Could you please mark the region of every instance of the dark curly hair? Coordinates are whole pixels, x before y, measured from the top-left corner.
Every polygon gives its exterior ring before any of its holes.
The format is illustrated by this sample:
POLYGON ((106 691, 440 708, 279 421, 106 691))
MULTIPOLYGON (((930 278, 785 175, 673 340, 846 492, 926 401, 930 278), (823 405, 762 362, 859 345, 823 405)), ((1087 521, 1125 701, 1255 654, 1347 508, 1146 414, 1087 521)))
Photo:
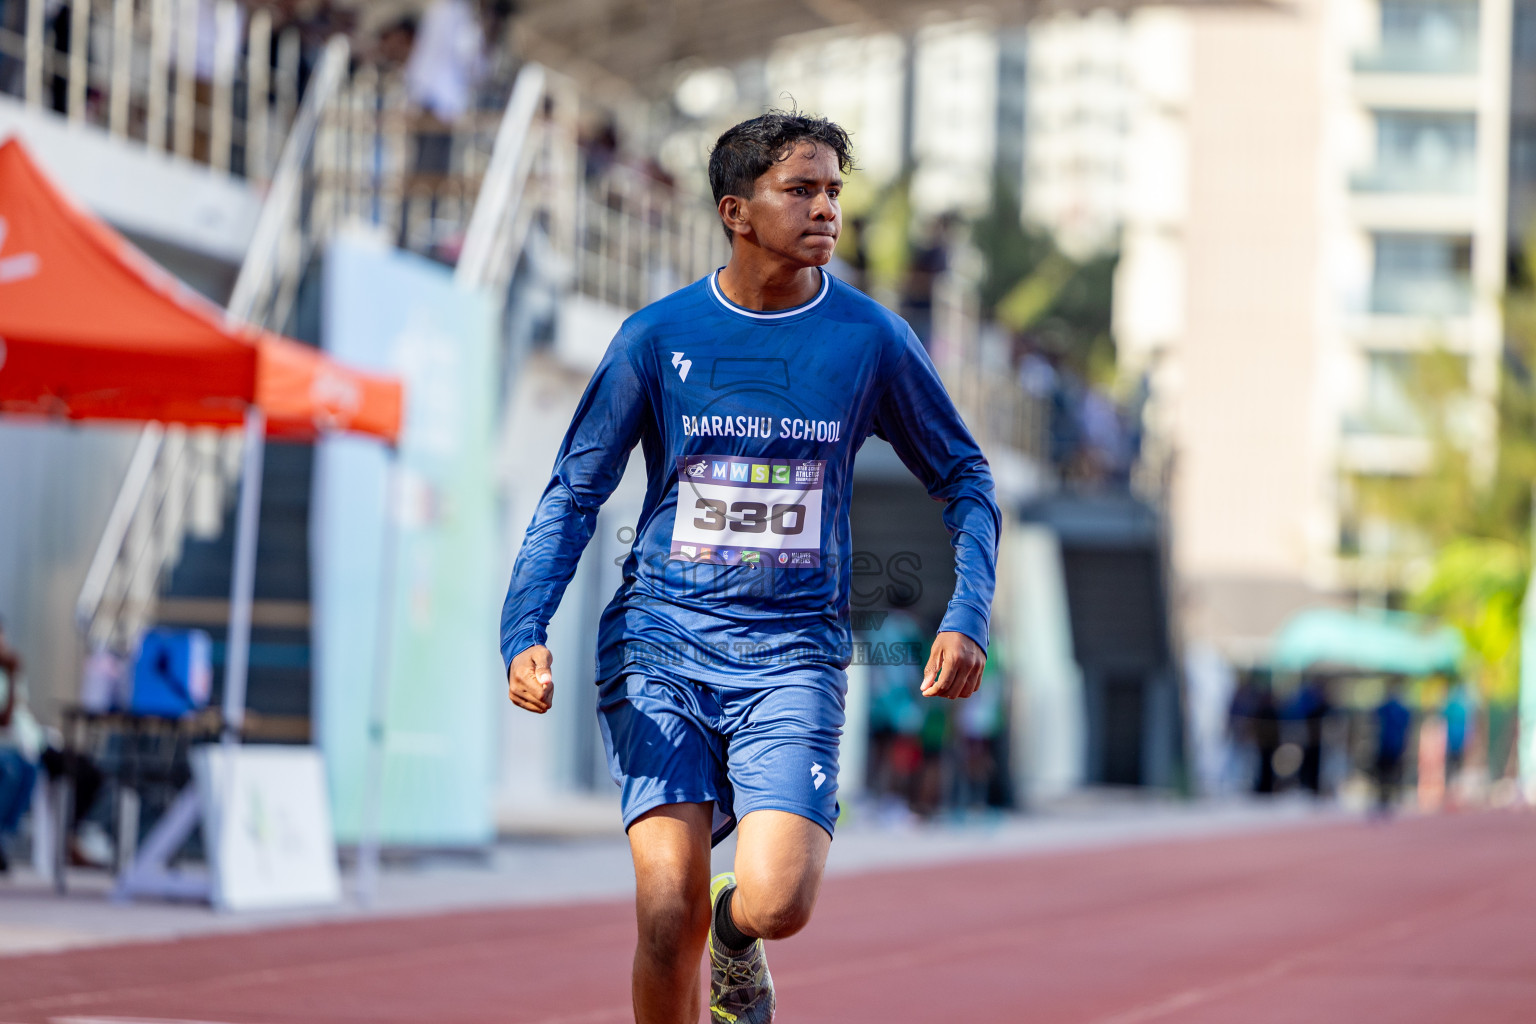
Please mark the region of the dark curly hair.
MULTIPOLYGON (((736 125, 722 134, 711 151, 708 166, 710 184, 716 205, 727 195, 749 197, 754 193, 756 181, 776 163, 788 157, 800 142, 829 146, 837 157, 839 168, 845 174, 855 166, 848 131, 826 118, 802 114, 797 111, 775 109, 736 125)), ((733 237, 730 228, 724 227, 727 238, 733 237)))

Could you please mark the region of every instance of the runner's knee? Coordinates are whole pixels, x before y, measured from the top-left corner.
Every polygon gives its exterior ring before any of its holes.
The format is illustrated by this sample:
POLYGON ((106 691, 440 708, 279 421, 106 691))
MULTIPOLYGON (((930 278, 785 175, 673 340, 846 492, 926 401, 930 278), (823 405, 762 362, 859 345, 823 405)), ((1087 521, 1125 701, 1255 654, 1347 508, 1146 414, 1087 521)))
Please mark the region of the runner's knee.
POLYGON ((648 951, 661 958, 669 958, 693 944, 702 944, 709 927, 710 911, 706 884, 702 886, 691 884, 692 879, 676 878, 662 880, 654 879, 643 885, 637 895, 637 913, 640 943, 648 951))
POLYGON ((740 908, 746 913, 738 913, 738 920, 743 919, 753 933, 765 939, 780 939, 789 937, 803 929, 810 920, 816 899, 817 886, 803 885, 786 887, 744 886, 737 891, 744 905, 740 908))

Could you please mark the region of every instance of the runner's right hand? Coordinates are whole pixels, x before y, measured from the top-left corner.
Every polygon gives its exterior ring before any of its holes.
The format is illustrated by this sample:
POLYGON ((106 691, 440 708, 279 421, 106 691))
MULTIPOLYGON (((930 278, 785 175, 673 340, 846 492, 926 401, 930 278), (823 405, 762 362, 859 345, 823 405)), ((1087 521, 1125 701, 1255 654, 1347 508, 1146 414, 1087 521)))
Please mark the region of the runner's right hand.
POLYGON ((552 655, 544 645, 533 645, 515 656, 510 666, 508 692, 510 700, 519 707, 540 714, 547 712, 552 705, 554 686, 551 670, 552 655))

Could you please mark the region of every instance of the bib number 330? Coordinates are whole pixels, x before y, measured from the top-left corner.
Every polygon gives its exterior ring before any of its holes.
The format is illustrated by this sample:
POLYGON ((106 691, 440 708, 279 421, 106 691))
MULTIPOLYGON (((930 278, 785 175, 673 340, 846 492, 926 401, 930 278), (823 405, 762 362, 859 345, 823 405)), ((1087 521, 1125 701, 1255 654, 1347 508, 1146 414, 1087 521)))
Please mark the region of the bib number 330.
POLYGON ((692 525, 699 530, 728 532, 742 534, 761 534, 768 532, 781 536, 798 536, 804 532, 806 523, 806 506, 801 503, 768 503, 748 500, 728 502, 719 499, 698 497, 695 504, 697 514, 692 525))

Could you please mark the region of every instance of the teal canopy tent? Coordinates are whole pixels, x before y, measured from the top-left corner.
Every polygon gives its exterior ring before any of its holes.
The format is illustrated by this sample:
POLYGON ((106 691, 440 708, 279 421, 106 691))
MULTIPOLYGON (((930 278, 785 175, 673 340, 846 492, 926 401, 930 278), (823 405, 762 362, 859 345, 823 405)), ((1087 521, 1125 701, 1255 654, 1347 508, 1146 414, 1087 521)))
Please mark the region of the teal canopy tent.
POLYGON ((1459 672, 1465 652, 1463 640, 1456 630, 1408 613, 1380 611, 1353 612, 1334 609, 1314 609, 1298 613, 1277 633, 1270 656, 1270 666, 1277 671, 1301 671, 1309 669, 1347 670, 1412 676, 1459 672))

